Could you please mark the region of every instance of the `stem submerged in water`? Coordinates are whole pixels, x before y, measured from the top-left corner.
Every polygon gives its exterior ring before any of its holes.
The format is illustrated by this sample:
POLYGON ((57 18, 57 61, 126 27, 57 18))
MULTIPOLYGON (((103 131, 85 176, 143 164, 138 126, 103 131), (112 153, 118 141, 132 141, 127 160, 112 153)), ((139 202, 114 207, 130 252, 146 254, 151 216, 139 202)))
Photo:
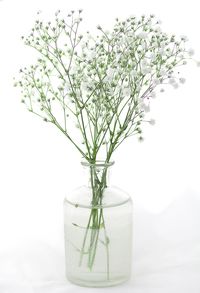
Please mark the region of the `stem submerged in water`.
POLYGON ((87 226, 84 237, 80 254, 79 265, 80 267, 83 262, 83 257, 85 254, 85 248, 88 243, 89 249, 88 247, 87 261, 87 265, 91 272, 95 264, 95 260, 99 241, 99 236, 102 228, 104 232, 103 234, 104 236, 104 242, 100 241, 105 245, 106 253, 106 264, 107 280, 109 280, 109 243, 106 228, 104 216, 104 211, 102 205, 103 196, 106 185, 107 167, 104 167, 101 172, 93 166, 90 166, 91 187, 92 193, 92 203, 91 201, 92 206, 89 217, 87 226))

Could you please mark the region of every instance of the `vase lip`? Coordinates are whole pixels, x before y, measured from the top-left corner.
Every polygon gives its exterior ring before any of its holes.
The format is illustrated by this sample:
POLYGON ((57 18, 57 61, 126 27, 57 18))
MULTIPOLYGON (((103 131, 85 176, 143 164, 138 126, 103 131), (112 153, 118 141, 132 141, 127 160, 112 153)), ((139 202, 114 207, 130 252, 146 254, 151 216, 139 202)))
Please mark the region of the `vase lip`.
POLYGON ((81 161, 81 165, 87 167, 109 167, 113 165, 114 165, 114 163, 116 162, 112 161, 107 162, 103 160, 95 160, 97 161, 93 163, 86 161, 81 161))

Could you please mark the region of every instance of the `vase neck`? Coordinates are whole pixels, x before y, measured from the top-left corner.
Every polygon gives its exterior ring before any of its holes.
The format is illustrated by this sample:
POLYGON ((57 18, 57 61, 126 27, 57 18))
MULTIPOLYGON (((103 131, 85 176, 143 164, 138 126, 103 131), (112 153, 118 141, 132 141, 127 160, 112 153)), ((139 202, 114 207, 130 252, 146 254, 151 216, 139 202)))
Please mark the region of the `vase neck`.
POLYGON ((81 163, 85 169, 85 170, 87 174, 87 182, 88 186, 94 190, 101 189, 103 190, 104 188, 108 187, 109 183, 110 168, 114 163, 115 162, 110 162, 98 161, 93 164, 87 162, 83 162, 81 163))

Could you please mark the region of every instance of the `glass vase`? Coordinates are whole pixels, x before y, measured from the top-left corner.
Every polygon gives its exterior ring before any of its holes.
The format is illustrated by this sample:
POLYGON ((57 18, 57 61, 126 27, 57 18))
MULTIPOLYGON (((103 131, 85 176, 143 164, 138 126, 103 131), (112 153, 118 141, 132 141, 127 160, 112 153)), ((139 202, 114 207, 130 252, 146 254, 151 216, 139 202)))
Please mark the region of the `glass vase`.
POLYGON ((65 242, 65 254, 66 276, 68 280, 77 285, 89 287, 102 287, 113 286, 124 282, 129 279, 131 272, 131 265, 132 259, 131 255, 132 245, 132 201, 129 195, 117 187, 109 186, 108 177, 109 169, 115 163, 111 162, 107 163, 99 161, 94 164, 83 162, 82 164, 88 172, 88 184, 78 188, 68 195, 64 201, 64 220, 65 242))

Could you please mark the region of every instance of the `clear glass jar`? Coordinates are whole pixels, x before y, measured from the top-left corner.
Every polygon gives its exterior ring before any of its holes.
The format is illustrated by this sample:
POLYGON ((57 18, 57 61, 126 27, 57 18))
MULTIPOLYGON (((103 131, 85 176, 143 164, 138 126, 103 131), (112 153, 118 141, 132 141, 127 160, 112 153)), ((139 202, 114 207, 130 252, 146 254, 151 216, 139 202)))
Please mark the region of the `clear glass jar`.
POLYGON ((124 282, 129 279, 131 272, 131 265, 132 259, 131 255, 132 245, 132 201, 129 195, 117 187, 108 186, 108 169, 115 163, 111 162, 107 163, 99 161, 95 164, 90 164, 84 161, 82 164, 88 171, 88 185, 80 187, 73 191, 64 201, 64 215, 66 270, 66 276, 68 280, 75 284, 90 287, 102 287, 113 286, 124 282))

